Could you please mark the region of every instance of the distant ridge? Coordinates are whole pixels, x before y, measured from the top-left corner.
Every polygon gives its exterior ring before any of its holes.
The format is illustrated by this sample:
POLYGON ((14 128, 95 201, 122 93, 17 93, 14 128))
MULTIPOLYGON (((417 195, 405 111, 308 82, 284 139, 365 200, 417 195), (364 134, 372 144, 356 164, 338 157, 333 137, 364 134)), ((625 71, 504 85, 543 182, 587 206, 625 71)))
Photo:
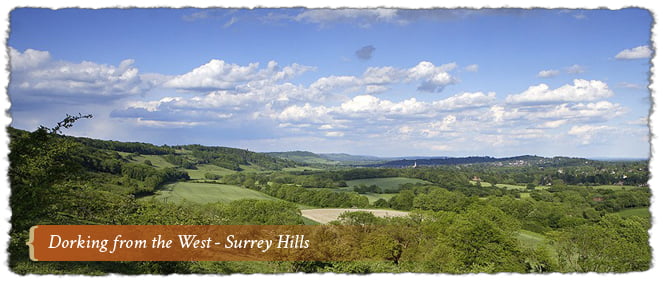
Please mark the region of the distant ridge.
POLYGON ((572 165, 593 163, 598 161, 583 158, 561 157, 557 157, 549 158, 532 155, 523 155, 521 156, 498 158, 487 156, 454 157, 450 157, 411 159, 405 159, 389 161, 377 164, 364 165, 367 167, 387 167, 392 168, 411 167, 416 163, 417 167, 426 166, 457 165, 471 164, 492 163, 497 165, 512 166, 539 165, 539 166, 558 165, 572 165))

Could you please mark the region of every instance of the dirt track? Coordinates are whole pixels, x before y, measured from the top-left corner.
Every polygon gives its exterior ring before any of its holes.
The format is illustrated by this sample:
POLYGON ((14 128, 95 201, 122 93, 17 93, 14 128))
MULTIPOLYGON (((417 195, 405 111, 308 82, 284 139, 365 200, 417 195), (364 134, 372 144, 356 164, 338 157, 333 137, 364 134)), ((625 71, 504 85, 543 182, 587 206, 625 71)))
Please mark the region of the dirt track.
POLYGON ((338 216, 347 211, 365 211, 373 213, 375 216, 382 217, 407 216, 408 212, 388 210, 366 209, 350 209, 310 209, 301 211, 303 216, 315 221, 322 223, 327 223, 338 218, 338 216))

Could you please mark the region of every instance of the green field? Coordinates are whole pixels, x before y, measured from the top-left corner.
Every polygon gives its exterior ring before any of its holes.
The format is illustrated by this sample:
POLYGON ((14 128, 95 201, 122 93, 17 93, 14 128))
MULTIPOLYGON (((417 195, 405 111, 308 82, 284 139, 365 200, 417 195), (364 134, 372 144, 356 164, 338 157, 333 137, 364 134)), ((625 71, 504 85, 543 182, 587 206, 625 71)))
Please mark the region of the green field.
POLYGON ((625 209, 618 212, 616 213, 626 218, 634 216, 638 216, 646 218, 651 218, 651 214, 649 208, 645 207, 641 207, 643 208, 635 208, 625 209))
POLYGON ((632 189, 637 188, 637 186, 623 185, 599 185, 597 186, 590 186, 591 188, 596 189, 619 190, 628 190, 632 189))
POLYGON ((531 197, 530 193, 526 192, 521 192, 520 194, 520 198, 523 199, 531 198, 531 197))
MULTIPOLYGON (((145 160, 149 160, 152 164, 152 166, 159 168, 175 167, 173 166, 176 166, 168 162, 159 155, 139 155, 137 156, 133 156, 131 162, 138 163, 144 163, 145 160)), ((132 154, 130 153, 122 152, 118 152, 120 155, 126 158, 128 156, 132 154)))
POLYGON ((517 238, 523 247, 527 248, 534 249, 545 241, 546 237, 544 235, 534 232, 526 230, 520 230, 517 235, 517 238))
POLYGON ((165 185, 163 189, 159 191, 154 195, 141 198, 141 200, 148 200, 152 199, 176 203, 183 203, 187 202, 191 203, 202 204, 218 202, 229 202, 242 199, 277 200, 280 200, 270 196, 253 190, 230 185, 203 183, 177 182, 177 183, 165 185))
POLYGON ((281 170, 288 172, 295 172, 312 171, 322 171, 322 169, 318 168, 311 167, 305 166, 295 166, 297 167, 292 167, 284 168, 281 170))
POLYGON ((418 179, 413 178, 397 177, 390 177, 388 178, 375 178, 359 179, 346 181, 347 186, 350 187, 364 185, 368 186, 372 185, 376 185, 383 189, 383 191, 397 191, 400 185, 408 183, 414 183, 412 184, 421 183, 430 183, 430 182, 418 179))
POLYGON ((216 166, 217 165, 205 164, 199 164, 201 165, 196 165, 197 169, 185 169, 185 170, 189 175, 191 179, 205 179, 204 175, 207 173, 210 173, 222 176, 225 175, 230 174, 235 172, 235 171, 216 166))
MULTIPOLYGON (((509 184, 497 183, 495 186, 499 188, 505 188, 510 190, 515 189, 526 189, 526 185, 517 185, 509 184)), ((491 187, 492 185, 491 183, 487 182, 480 182, 481 187, 491 187)), ((538 190, 547 189, 547 187, 545 186, 536 186, 535 189, 538 190)), ((476 181, 474 181, 470 180, 470 183, 474 185, 476 184, 476 181)))

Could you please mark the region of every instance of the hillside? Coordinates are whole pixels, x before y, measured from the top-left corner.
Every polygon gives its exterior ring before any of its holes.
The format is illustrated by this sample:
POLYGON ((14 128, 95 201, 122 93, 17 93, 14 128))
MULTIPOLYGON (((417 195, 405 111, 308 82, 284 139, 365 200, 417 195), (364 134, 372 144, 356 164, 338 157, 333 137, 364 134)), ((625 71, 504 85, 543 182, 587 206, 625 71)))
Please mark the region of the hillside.
POLYGON ((200 165, 210 164, 223 168, 235 171, 241 171, 243 166, 251 166, 258 170, 278 170, 289 167, 294 167, 296 162, 281 158, 273 157, 268 154, 254 152, 242 149, 217 146, 189 145, 181 145, 169 146, 165 145, 159 146, 147 143, 110 141, 79 137, 65 137, 71 138, 84 145, 97 149, 134 154, 131 156, 146 155, 158 155, 166 161, 176 167, 187 169, 195 169, 200 165))
POLYGON ((316 165, 337 165, 341 163, 340 161, 330 159, 314 153, 306 151, 289 151, 287 152, 270 152, 265 154, 273 157, 292 161, 303 164, 316 165))

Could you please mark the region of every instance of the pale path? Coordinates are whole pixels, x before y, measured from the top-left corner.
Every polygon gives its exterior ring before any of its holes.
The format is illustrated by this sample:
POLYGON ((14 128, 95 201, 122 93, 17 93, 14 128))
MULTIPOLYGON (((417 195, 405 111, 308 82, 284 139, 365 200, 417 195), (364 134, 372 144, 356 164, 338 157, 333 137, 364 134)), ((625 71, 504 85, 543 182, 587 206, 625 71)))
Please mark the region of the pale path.
POLYGON ((363 211, 370 212, 376 216, 381 217, 385 217, 406 216, 410 213, 407 212, 390 210, 368 209, 364 209, 349 208, 345 209, 313 209, 301 210, 303 216, 310 219, 320 223, 327 223, 334 220, 338 219, 338 216, 347 211, 363 211))

